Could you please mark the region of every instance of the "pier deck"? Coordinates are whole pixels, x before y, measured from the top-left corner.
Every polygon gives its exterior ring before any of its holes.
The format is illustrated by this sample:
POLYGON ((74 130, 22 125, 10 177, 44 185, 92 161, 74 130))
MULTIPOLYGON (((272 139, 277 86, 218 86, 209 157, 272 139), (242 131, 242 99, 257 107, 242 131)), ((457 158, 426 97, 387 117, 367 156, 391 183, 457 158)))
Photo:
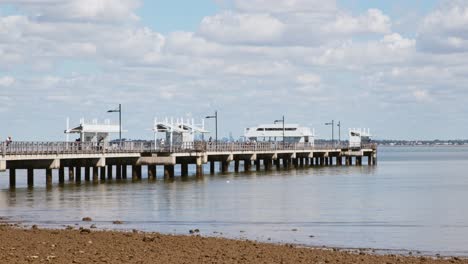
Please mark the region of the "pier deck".
POLYGON ((132 180, 142 180, 142 166, 148 166, 148 180, 155 180, 157 166, 163 166, 165 178, 175 178, 174 167, 180 165, 181 177, 187 177, 189 165, 195 165, 197 178, 203 176, 203 165, 210 163, 210 173, 216 173, 215 164, 219 162, 219 171, 223 173, 229 172, 230 162, 234 162, 234 171, 239 172, 241 162, 244 167, 243 171, 250 171, 253 165, 258 170, 270 170, 274 167, 285 169, 309 166, 340 166, 363 165, 363 158, 367 158, 367 165, 377 165, 377 146, 373 144, 365 144, 358 148, 351 148, 346 144, 323 145, 307 143, 293 144, 284 144, 280 142, 238 143, 225 143, 197 142, 175 146, 159 146, 152 142, 124 142, 120 144, 104 144, 72 142, 13 142, 8 145, 4 143, 0 145, 0 171, 9 170, 10 182, 10 187, 14 188, 16 184, 16 170, 27 170, 28 180, 28 186, 34 186, 34 169, 42 169, 46 170, 46 186, 52 186, 52 170, 58 170, 59 183, 64 183, 66 170, 70 181, 82 182, 81 174, 84 168, 85 181, 98 182, 113 179, 114 173, 116 179, 126 179, 128 166, 132 166, 132 180))

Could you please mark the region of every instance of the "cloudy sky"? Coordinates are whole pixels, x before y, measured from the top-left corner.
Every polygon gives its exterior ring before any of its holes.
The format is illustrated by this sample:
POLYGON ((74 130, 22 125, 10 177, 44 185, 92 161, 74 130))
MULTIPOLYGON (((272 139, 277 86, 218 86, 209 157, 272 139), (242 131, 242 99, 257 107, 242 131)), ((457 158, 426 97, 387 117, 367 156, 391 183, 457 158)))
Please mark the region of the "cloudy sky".
MULTIPOLYGON (((333 119, 342 121, 343 127, 368 127, 380 139, 425 139, 468 138, 468 0, 395 0, 389 1, 353 0, 322 1, 314 0, 118 0, 0 0, 0 138, 12 135, 15 140, 63 140, 66 116, 76 124, 81 117, 117 120, 117 116, 105 112, 121 103, 123 107, 123 122, 129 138, 152 138, 150 128, 155 117, 192 117, 198 119, 218 110, 220 134, 239 136, 245 127, 268 123, 285 115, 287 122, 312 126, 321 138, 329 137, 329 128, 322 124, 333 119)), ((212 128, 212 119, 206 123, 212 128)))

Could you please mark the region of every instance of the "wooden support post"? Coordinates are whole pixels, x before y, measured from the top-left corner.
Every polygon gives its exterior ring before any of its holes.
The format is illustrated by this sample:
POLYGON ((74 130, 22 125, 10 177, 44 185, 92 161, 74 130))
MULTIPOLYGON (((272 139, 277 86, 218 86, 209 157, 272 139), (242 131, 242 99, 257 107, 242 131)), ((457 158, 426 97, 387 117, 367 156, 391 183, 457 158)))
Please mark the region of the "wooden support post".
POLYGON ((123 165, 122 166, 122 177, 123 179, 127 179, 128 166, 125 164, 123 165))
POLYGON ((201 164, 197 164, 196 167, 196 175, 198 178, 203 177, 203 165, 201 164))
POLYGON ((255 161, 256 171, 260 171, 261 169, 261 160, 260 159, 256 159, 255 161))
POLYGON ((68 173, 69 181, 74 181, 75 174, 74 172, 74 168, 72 167, 68 167, 68 173))
POLYGON ((372 155, 373 165, 377 165, 377 153, 375 150, 372 155))
POLYGON ((116 179, 120 180, 121 178, 122 180, 122 165, 118 164, 116 166, 116 179))
POLYGON ((85 181, 90 181, 90 167, 85 167, 85 181))
POLYGON ((14 169, 10 168, 9 171, 9 180, 10 188, 15 188, 16 186, 16 169, 14 169))
POLYGON ((98 183, 99 179, 99 168, 97 167, 92 167, 93 175, 93 183, 98 183))
POLYGON ((52 169, 46 169, 46 187, 51 187, 52 185, 52 169))
POLYGON ((278 157, 275 161, 275 163, 277 170, 280 170, 281 168, 281 162, 279 161, 281 161, 278 157))
POLYGON ((174 177, 174 165, 164 165, 164 178, 167 179, 173 179, 174 177))
POLYGON ((304 159, 306 158, 299 158, 299 165, 302 169, 303 168, 305 164, 305 160, 304 159))
POLYGON ((306 158, 305 159, 305 166, 308 167, 310 166, 310 158, 308 157, 306 158))
POLYGON ((65 180, 65 168, 62 166, 60 166, 59 171, 59 184, 64 184, 65 180))
POLYGON ((181 166, 181 176, 183 177, 187 177, 188 175, 188 163, 182 163, 181 166))
POLYGON ((75 167, 75 182, 79 183, 80 181, 81 183, 81 176, 82 168, 78 166, 79 167, 75 167))
POLYGON ((227 173, 229 171, 229 167, 230 163, 229 161, 222 161, 221 164, 222 173, 227 173))
POLYGON ((249 172, 251 168, 251 161, 249 158, 248 160, 244 160, 244 170, 245 172, 249 172))
POLYGON ((157 177, 156 174, 156 165, 148 165, 148 180, 153 181, 154 179, 155 181, 157 177))
POLYGON ((107 178, 110 180, 114 179, 113 178, 113 165, 107 165, 107 178))
POLYGON ((237 158, 234 162, 234 169, 237 174, 239 172, 239 168, 240 162, 237 158))
POLYGON ((270 159, 264 159, 264 163, 265 169, 266 171, 270 171, 272 168, 272 160, 270 159))
POLYGON ((141 180, 142 178, 142 166, 140 165, 133 165, 132 168, 132 180, 141 180))
POLYGON ((215 172, 215 161, 211 161, 210 164, 210 174, 214 174, 215 172))
POLYGON ((105 181, 106 179, 106 167, 104 166, 105 167, 100 167, 100 179, 101 181, 105 181))
POLYGON ((368 161, 368 166, 371 166, 372 164, 372 156, 370 153, 367 157, 368 161))
POLYGON ((34 185, 34 169, 30 168, 28 168, 27 171, 27 181, 28 187, 33 187, 34 185))

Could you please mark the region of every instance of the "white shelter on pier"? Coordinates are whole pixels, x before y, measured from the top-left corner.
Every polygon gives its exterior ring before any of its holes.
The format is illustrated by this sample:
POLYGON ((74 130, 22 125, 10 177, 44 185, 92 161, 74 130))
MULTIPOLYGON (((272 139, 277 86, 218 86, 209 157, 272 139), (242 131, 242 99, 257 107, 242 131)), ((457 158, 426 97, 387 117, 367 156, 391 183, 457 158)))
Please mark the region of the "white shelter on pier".
POLYGON ((79 141, 84 142, 93 142, 97 143, 104 142, 108 142, 110 139, 110 134, 114 133, 118 134, 120 130, 119 124, 111 124, 110 120, 106 120, 105 119, 103 123, 99 123, 97 119, 94 119, 90 122, 86 122, 83 117, 80 121, 79 125, 72 128, 69 127, 69 121, 67 118, 67 128, 64 132, 67 136, 67 141, 69 141, 69 134, 79 134, 79 141))
POLYGON ((283 141, 283 135, 284 137, 284 143, 310 143, 314 144, 315 133, 316 132, 307 127, 302 127, 297 124, 284 124, 284 128, 282 123, 275 124, 262 124, 255 127, 246 128, 244 134, 245 138, 252 141, 283 141))
POLYGON ((155 119, 153 127, 154 136, 156 145, 180 145, 194 142, 198 134, 203 138, 205 133, 206 134, 210 132, 204 129, 204 120, 202 120, 201 124, 195 124, 194 119, 184 119, 182 118, 174 120, 173 118, 170 119, 166 118, 162 121, 155 119), (163 137, 158 140, 158 133, 164 133, 163 137))
POLYGON ((360 148, 363 144, 370 143, 371 139, 370 129, 354 128, 350 128, 349 131, 349 146, 352 148, 360 148))

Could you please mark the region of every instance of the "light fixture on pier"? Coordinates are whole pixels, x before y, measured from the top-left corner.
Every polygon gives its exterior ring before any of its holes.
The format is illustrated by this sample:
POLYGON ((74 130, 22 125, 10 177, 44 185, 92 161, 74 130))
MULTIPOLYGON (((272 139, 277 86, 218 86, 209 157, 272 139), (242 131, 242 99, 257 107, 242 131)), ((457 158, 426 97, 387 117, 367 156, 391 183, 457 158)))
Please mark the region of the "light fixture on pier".
POLYGON ((121 120, 121 116, 122 110, 121 105, 120 103, 118 109, 109 110, 106 112, 111 113, 118 112, 119 114, 119 144, 121 147, 122 143, 122 129, 121 120))
POLYGON ((338 144, 341 144, 341 123, 339 120, 337 126, 339 129, 339 135, 338 144))
POLYGON ((330 121, 332 122, 325 123, 325 125, 330 125, 332 128, 332 145, 334 145, 334 120, 330 121))
POLYGON ((283 126, 283 148, 285 144, 285 118, 283 114, 282 119, 278 120, 275 120, 274 123, 276 124, 281 122, 283 126))
POLYGON ((215 138, 216 148, 217 150, 218 136, 218 116, 217 111, 215 111, 215 115, 211 116, 207 116, 204 118, 209 119, 213 119, 214 117, 215 121, 215 138))

